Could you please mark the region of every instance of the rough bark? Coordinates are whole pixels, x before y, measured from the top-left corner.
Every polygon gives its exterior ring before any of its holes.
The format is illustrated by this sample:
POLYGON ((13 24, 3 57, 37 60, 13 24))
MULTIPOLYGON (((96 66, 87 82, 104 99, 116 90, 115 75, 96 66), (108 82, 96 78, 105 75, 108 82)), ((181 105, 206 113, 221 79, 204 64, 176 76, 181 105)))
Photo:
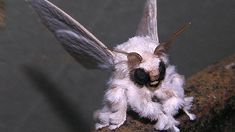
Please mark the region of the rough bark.
MULTIPOLYGON (((180 127, 181 131, 188 131, 192 132, 207 131, 207 132, 211 131, 215 132, 220 131, 225 132, 223 131, 229 132, 235 130, 235 54, 225 59, 210 66, 198 73, 189 78, 186 83, 185 93, 187 96, 191 96, 195 97, 194 104, 191 111, 197 115, 197 119, 194 121, 189 121, 188 117, 184 113, 180 112, 177 116, 177 118, 181 123, 180 127)), ((127 120, 124 125, 114 131, 121 132, 144 132, 155 131, 153 127, 154 122, 150 122, 149 120, 141 118, 135 113, 131 111, 128 114, 127 120)), ((106 132, 111 131, 106 128, 99 131, 102 132, 106 132)))
POLYGON ((0 0, 0 27, 2 27, 6 24, 4 22, 5 16, 5 5, 4 0, 0 0))

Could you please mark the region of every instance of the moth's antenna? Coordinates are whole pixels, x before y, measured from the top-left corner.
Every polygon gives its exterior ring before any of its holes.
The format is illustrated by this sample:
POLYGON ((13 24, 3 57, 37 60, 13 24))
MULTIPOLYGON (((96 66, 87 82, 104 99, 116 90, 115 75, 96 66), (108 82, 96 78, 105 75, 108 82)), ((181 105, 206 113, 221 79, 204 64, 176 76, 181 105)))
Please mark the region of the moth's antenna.
POLYGON ((175 39, 187 29, 191 23, 191 22, 184 24, 181 28, 171 35, 171 37, 165 42, 161 43, 155 48, 154 53, 156 55, 161 55, 165 53, 169 48, 171 44, 175 41, 175 39))
POLYGON ((191 24, 191 22, 187 22, 189 23, 186 23, 175 32, 171 35, 171 36, 167 41, 162 43, 163 45, 164 43, 164 48, 167 50, 170 46, 176 39, 176 38, 184 32, 191 24))
POLYGON ((115 49, 110 51, 114 52, 119 53, 127 55, 130 53, 120 50, 115 49))
POLYGON ((140 54, 139 54, 135 52, 128 52, 130 53, 121 50, 113 49, 115 50, 111 50, 114 52, 124 54, 127 56, 127 61, 122 61, 115 64, 116 65, 124 63, 128 63, 129 66, 132 67, 137 65, 141 63, 143 59, 140 54))
POLYGON ((139 36, 149 36, 150 38, 158 43, 159 41, 158 37, 157 20, 157 0, 146 0, 146 2, 143 15, 139 25, 137 31, 136 35, 139 36))

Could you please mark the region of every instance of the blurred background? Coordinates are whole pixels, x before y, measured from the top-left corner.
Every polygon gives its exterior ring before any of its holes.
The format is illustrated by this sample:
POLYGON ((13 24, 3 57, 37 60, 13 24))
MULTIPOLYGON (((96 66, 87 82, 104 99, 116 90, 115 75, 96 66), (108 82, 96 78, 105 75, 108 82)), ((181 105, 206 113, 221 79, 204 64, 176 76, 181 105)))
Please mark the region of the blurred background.
MULTIPOLYGON (((5 24, 0 29, 0 132, 66 132, 91 131, 93 124, 93 112, 101 106, 103 95, 107 86, 106 85, 110 73, 104 71, 92 70, 87 70, 77 63, 62 47, 55 38, 41 23, 37 15, 27 1, 23 0, 2 0, 5 4, 5 24)), ((225 57, 235 53, 235 1, 231 0, 182 0, 178 1, 166 0, 158 0, 158 24, 160 41, 164 41, 181 26, 186 22, 192 22, 190 28, 182 35, 177 40, 169 52, 171 64, 176 65, 179 73, 185 75, 187 78, 209 65, 225 57)), ((128 40, 128 38, 133 37, 141 16, 145 0, 50 0, 55 4, 61 8, 81 23, 104 43, 109 47, 113 47, 128 40)))

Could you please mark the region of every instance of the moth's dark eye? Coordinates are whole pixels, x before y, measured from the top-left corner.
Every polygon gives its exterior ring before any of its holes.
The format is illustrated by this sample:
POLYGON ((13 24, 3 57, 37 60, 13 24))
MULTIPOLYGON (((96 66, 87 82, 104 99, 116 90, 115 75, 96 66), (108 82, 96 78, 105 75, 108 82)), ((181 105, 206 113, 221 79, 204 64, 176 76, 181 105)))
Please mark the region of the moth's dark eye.
POLYGON ((165 77, 166 69, 166 65, 164 64, 165 63, 161 61, 159 65, 159 74, 160 72, 158 80, 159 80, 159 81, 164 79, 165 77))
POLYGON ((145 72, 145 70, 141 68, 138 68, 134 70, 133 79, 134 82, 140 85, 144 85, 148 83, 150 80, 149 74, 145 72))

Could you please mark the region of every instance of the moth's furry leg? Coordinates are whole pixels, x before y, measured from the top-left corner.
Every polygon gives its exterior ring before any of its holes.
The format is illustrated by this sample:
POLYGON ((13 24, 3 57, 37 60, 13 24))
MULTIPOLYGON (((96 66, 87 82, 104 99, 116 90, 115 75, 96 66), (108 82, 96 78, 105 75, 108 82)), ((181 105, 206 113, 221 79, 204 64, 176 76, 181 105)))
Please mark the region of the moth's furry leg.
POLYGON ((155 129, 160 130, 165 130, 164 128, 169 125, 170 121, 171 123, 172 118, 169 118, 162 110, 162 106, 161 104, 157 102, 153 102, 151 99, 151 98, 144 89, 139 90, 132 88, 134 89, 129 88, 127 92, 128 96, 128 102, 133 110, 138 113, 141 117, 145 117, 150 119, 153 120, 158 121, 155 126, 155 129))
POLYGON ((165 129, 169 129, 172 132, 177 132, 181 131, 175 126, 179 125, 179 122, 174 119, 174 115, 176 115, 178 113, 179 109, 183 108, 183 111, 189 116, 190 120, 193 120, 197 117, 193 114, 188 112, 191 107, 193 98, 192 97, 188 97, 184 98, 183 99, 179 97, 174 97, 174 96, 165 101, 163 101, 163 110, 166 114, 167 116, 168 114, 169 118, 172 118, 172 122, 168 124, 169 125, 165 127, 165 129))
POLYGON ((180 75, 176 73, 174 73, 169 76, 168 77, 169 82, 165 83, 165 87, 167 87, 168 88, 163 88, 156 91, 155 94, 157 97, 162 99, 162 102, 163 110, 166 114, 167 115, 172 117, 174 122, 170 125, 167 128, 174 132, 178 132, 180 130, 176 127, 178 124, 174 118, 173 116, 177 114, 179 110, 179 109, 183 109, 188 116, 189 116, 191 120, 195 119, 195 115, 188 112, 190 111, 187 111, 191 108, 193 99, 192 97, 184 97, 183 84, 184 86, 184 78, 180 75))
MULTIPOLYGON (((162 129, 166 130, 169 129, 173 132, 176 132, 180 130, 175 126, 179 125, 179 122, 176 120, 175 120, 173 116, 177 113, 179 109, 183 107, 184 101, 180 98, 172 96, 174 95, 173 91, 166 89, 160 89, 156 91, 155 92, 155 96, 158 98, 162 99, 162 109, 165 114, 169 120, 167 125, 162 129)), ((163 119, 159 118, 159 120, 155 126, 156 127, 161 128, 161 120, 163 119)))
MULTIPOLYGON (((161 114, 158 119, 157 123, 154 125, 155 129, 160 130, 169 130, 169 129, 171 130, 172 128, 177 128, 176 126, 180 123, 176 120, 175 120, 173 116, 169 115, 168 115, 164 113, 165 114, 161 114)), ((176 129, 172 129, 174 130, 176 129)))
POLYGON ((184 104, 184 100, 178 97, 172 97, 167 100, 163 102, 163 110, 166 114, 171 115, 173 116, 177 114, 180 108, 182 108, 184 104))
POLYGON ((167 99, 169 100, 163 101, 163 110, 169 118, 172 118, 171 122, 168 124, 169 125, 165 127, 165 129, 169 129, 173 132, 177 132, 180 130, 175 126, 179 125, 179 122, 178 121, 174 119, 174 115, 178 113, 179 109, 183 107, 184 103, 184 100, 180 98, 176 97, 170 97, 172 98, 167 99))
POLYGON ((125 122, 126 118, 127 105, 127 101, 125 91, 125 89, 117 87, 114 87, 107 91, 106 96, 107 103, 109 103, 111 112, 109 119, 110 123, 109 129, 115 129, 119 127, 125 122))
POLYGON ((153 120, 157 120, 157 124, 156 122, 155 127, 157 130, 165 130, 165 127, 167 127, 171 121, 172 119, 168 118, 170 117, 166 115, 162 110, 162 105, 158 103, 150 101, 144 100, 138 100, 138 98, 136 98, 136 101, 140 102, 139 103, 139 107, 134 107, 133 109, 140 114, 140 116, 149 118, 149 119, 153 120))
POLYGON ((160 99, 162 103, 163 111, 171 120, 168 124, 164 129, 168 129, 172 131, 173 132, 177 132, 180 130, 175 126, 179 125, 179 123, 178 121, 174 119, 174 115, 178 113, 179 109, 183 108, 184 104, 184 93, 183 89, 184 79, 183 77, 176 73, 172 72, 166 79, 167 80, 163 86, 165 87, 159 89, 155 91, 155 96, 160 99))
POLYGON ((109 126, 109 116, 111 113, 111 112, 108 106, 107 105, 103 105, 105 106, 100 110, 97 110, 95 113, 95 121, 96 119, 95 129, 97 130, 107 126, 109 126))
POLYGON ((99 129, 103 127, 109 126, 109 129, 113 130, 119 127, 125 122, 126 118, 127 103, 126 101, 125 90, 121 88, 116 87, 108 90, 105 95, 105 105, 98 115, 98 121, 99 121, 96 125, 96 129, 99 129))
POLYGON ((196 119, 196 115, 192 113, 189 112, 190 109, 192 105, 192 102, 194 98, 192 97, 185 97, 184 100, 184 104, 183 111, 189 116, 190 120, 195 120, 196 119))

